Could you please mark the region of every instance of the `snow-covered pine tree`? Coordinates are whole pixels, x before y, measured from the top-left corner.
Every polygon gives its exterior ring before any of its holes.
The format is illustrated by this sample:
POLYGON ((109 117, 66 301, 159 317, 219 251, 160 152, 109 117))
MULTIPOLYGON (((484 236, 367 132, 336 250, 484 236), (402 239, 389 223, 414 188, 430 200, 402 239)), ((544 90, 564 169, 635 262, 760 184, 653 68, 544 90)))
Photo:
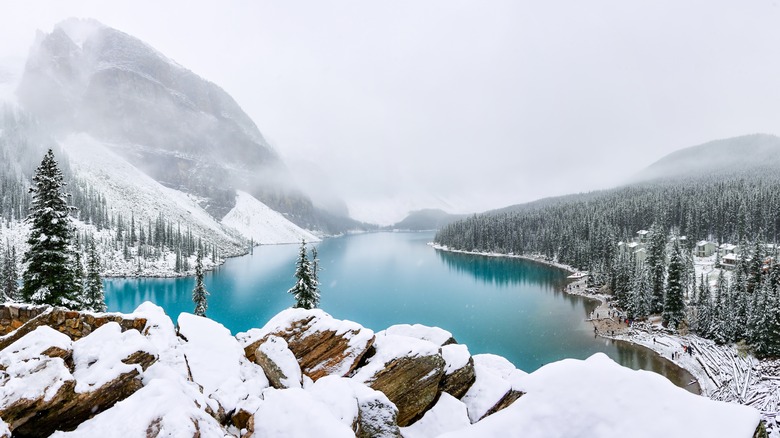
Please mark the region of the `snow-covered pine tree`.
POLYGON ((194 314, 200 316, 206 316, 206 311, 208 307, 207 298, 209 294, 206 289, 203 280, 202 250, 198 250, 196 258, 196 265, 195 269, 196 279, 196 285, 192 293, 192 299, 195 304, 194 314))
POLYGON ((629 305, 629 310, 633 319, 643 319, 650 315, 651 307, 651 297, 652 291, 648 276, 647 270, 643 267, 640 267, 637 271, 634 277, 629 305))
POLYGON ((673 245, 672 252, 668 269, 667 284, 662 317, 664 322, 668 323, 669 327, 676 329, 684 319, 685 315, 685 306, 683 296, 685 286, 682 281, 685 267, 679 243, 676 239, 673 245))
POLYGON ((296 270, 295 272, 296 284, 287 292, 293 295, 296 301, 294 308, 312 309, 317 307, 319 302, 319 295, 312 271, 312 267, 307 255, 306 242, 302 240, 299 252, 299 256, 296 265, 296 270))
POLYGON ((704 277, 702 273, 702 277, 699 285, 698 300, 696 304, 696 329, 699 334, 706 337, 710 336, 709 331, 711 326, 712 312, 712 302, 711 293, 709 285, 709 279, 704 277))
POLYGON ((711 315, 711 322, 707 331, 711 339, 720 344, 727 342, 728 338, 728 329, 726 320, 729 313, 726 304, 728 301, 728 285, 725 279, 723 270, 721 270, 717 279, 715 295, 711 315))
POLYGON ((79 308, 84 308, 85 304, 84 289, 84 280, 85 276, 84 265, 82 259, 82 255, 80 245, 76 244, 72 249, 74 261, 73 269, 74 273, 74 280, 76 284, 76 287, 79 292, 78 296, 78 300, 80 303, 79 308))
POLYGON ((765 311, 767 338, 767 356, 780 357, 780 288, 776 287, 767 289, 767 294, 765 302, 765 311))
POLYGON ((646 262, 648 268, 651 287, 652 292, 651 297, 651 313, 660 313, 664 307, 664 286, 666 266, 665 253, 666 253, 667 235, 662 225, 654 223, 650 230, 650 241, 647 250, 648 255, 646 262))
POLYGON ((79 299, 80 292, 76 278, 73 256, 70 244, 72 236, 72 226, 69 214, 72 208, 67 204, 67 195, 63 192, 65 185, 62 174, 55 161, 53 151, 49 149, 33 177, 33 186, 30 190, 33 194, 31 207, 27 221, 31 227, 31 233, 28 239, 29 249, 24 255, 23 260, 27 267, 23 274, 22 294, 24 301, 36 304, 45 304, 76 309, 80 306, 79 299))
MULTIPOLYGON (((2 246, 2 242, 0 242, 0 301, 4 302, 10 300, 10 297, 5 293, 6 273, 6 264, 7 266, 6 260, 9 255, 9 251, 2 246)), ((2 227, 2 219, 0 219, 0 227, 2 227)))
POLYGON ((319 287, 320 283, 318 277, 318 273, 321 269, 319 266, 318 252, 316 246, 312 245, 311 267, 312 275, 312 280, 317 296, 319 296, 319 287))
POLYGON ((11 247, 9 243, 10 248, 7 246, 5 251, 5 255, 3 263, 3 282, 1 286, 3 293, 7 299, 15 301, 22 301, 18 284, 17 257, 15 245, 11 247))
POLYGON ((91 237, 88 246, 87 265, 85 282, 84 299, 85 309, 97 312, 105 312, 107 309, 105 302, 102 278, 100 275, 100 259, 95 245, 94 237, 91 237))

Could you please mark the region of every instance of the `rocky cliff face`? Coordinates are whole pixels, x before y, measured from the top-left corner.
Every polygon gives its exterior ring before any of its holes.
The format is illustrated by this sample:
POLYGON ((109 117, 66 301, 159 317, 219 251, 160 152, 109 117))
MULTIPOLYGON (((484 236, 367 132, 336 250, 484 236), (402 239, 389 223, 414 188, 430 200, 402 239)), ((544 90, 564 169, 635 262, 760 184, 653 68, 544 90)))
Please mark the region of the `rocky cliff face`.
POLYGON ((312 207, 310 200, 289 184, 290 174, 275 151, 268 144, 254 123, 224 90, 174 62, 136 38, 92 20, 71 19, 58 24, 50 34, 40 34, 30 53, 18 91, 19 102, 58 134, 85 132, 112 145, 116 152, 161 183, 202 197, 206 208, 219 220, 233 207, 236 188, 249 192, 272 208, 292 216, 312 215, 312 207))

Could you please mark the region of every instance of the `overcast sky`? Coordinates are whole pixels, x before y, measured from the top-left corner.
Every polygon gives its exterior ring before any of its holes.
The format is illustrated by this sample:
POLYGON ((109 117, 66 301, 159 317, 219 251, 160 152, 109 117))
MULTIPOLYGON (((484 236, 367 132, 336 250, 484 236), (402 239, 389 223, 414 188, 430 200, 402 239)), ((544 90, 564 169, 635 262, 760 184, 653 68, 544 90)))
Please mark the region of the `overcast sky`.
POLYGON ((0 58, 24 57, 37 29, 50 32, 54 24, 70 16, 91 17, 141 39, 184 66, 229 91, 291 167, 319 168, 359 218, 386 222, 400 218, 408 209, 432 206, 455 212, 481 211, 545 197, 612 186, 671 151, 716 139, 758 132, 780 134, 780 9, 775 1, 455 1, 189 1, 4 1, 0 6, 0 58))

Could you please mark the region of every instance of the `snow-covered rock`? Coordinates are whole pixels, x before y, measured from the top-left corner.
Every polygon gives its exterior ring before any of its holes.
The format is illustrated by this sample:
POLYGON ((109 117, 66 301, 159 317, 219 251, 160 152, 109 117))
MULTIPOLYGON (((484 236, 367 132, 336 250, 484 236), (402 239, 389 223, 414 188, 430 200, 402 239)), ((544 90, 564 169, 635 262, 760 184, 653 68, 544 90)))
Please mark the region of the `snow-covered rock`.
POLYGON ((407 426, 426 412, 439 394, 439 383, 443 374, 445 363, 440 353, 440 347, 432 342, 410 337, 392 335, 384 333, 377 335, 374 343, 375 354, 369 358, 364 366, 358 369, 352 378, 384 393, 399 408, 398 421, 399 426, 407 426))
POLYGON ((358 438, 393 438, 398 437, 400 433, 397 423, 397 408, 382 392, 374 390, 363 384, 351 379, 334 376, 325 376, 306 389, 316 398, 328 406, 334 416, 353 430, 358 438))
POLYGON ((404 438, 425 438, 434 437, 447 432, 465 428, 471 424, 469 420, 465 404, 449 394, 443 393, 435 405, 419 420, 411 425, 401 429, 401 432, 404 438))
MULTIPOLYGON (((441 438, 482 437, 492 436, 534 438, 548 438, 580 436, 595 438, 610 438, 623 435, 640 438, 688 438, 692 436, 714 438, 751 438, 759 422, 759 413, 754 409, 744 406, 713 401, 678 388, 661 376, 647 371, 636 371, 620 366, 602 353, 598 353, 585 360, 567 359, 547 365, 521 379, 520 385, 525 394, 508 408, 464 429, 442 435, 441 438)), ((476 357, 479 383, 479 362, 476 357)))
POLYGON ((133 395, 87 421, 84 422, 71 432, 57 432, 53 437, 115 438, 146 437, 150 436, 161 437, 221 437, 226 435, 218 421, 204 409, 207 405, 205 397, 198 390, 196 386, 182 381, 159 379, 153 379, 133 395))
POLYGON ((110 322, 98 328, 88 336, 73 343, 73 359, 74 369, 73 374, 76 380, 75 392, 82 393, 92 391, 105 385, 127 374, 141 375, 144 369, 154 361, 149 358, 156 360, 157 351, 145 337, 135 330, 123 331, 117 322, 110 322), (109 345, 113 348, 105 348, 109 345))
POLYGON ((264 399, 254 415, 254 436, 261 437, 325 437, 334 438, 345 437, 354 438, 355 435, 351 428, 334 416, 328 406, 303 389, 294 388, 280 390, 269 389, 264 392, 264 399))
POLYGON ((302 376, 300 368, 294 354, 288 347, 287 343, 284 339, 277 336, 270 335, 266 337, 264 342, 259 345, 255 352, 255 360, 261 367, 265 373, 273 387, 279 389, 295 387, 300 388, 302 384, 302 376))
POLYGON ((502 357, 490 354, 481 354, 473 356, 476 380, 467 392, 462 398, 468 409, 469 420, 474 423, 510 405, 522 396, 521 379, 526 373, 516 369, 509 361, 502 357))
POLYGON ((304 375, 315 380, 327 375, 347 376, 354 369, 373 343, 374 339, 373 331, 351 321, 336 319, 319 309, 287 309, 276 315, 261 329, 254 329, 236 335, 244 349, 248 359, 255 360, 255 351, 269 335, 277 336, 285 340, 296 358, 304 375))
POLYGON ((438 327, 432 327, 419 324, 400 324, 391 326, 384 330, 384 332, 391 335, 406 336, 415 338, 431 342, 440 346, 456 343, 455 339, 450 332, 438 327))
POLYGON ((476 380, 476 374, 474 366, 474 361, 471 356, 467 346, 459 344, 448 344, 441 347, 441 353, 445 363, 444 374, 440 383, 440 391, 450 394, 459 399, 464 396, 476 380))
POLYGON ((217 322, 207 318, 186 313, 181 313, 178 318, 179 334, 186 341, 182 343, 182 348, 192 380, 201 386, 203 393, 219 403, 219 406, 213 406, 214 411, 218 411, 220 407, 225 411, 232 410, 238 401, 228 396, 232 391, 217 391, 223 387, 235 387, 241 385, 241 361, 244 356, 242 348, 227 328, 217 322))
POLYGON ((67 336, 48 327, 39 327, 0 352, 0 363, 4 369, 0 373, 0 418, 7 422, 16 436, 45 436, 61 428, 74 428, 96 413, 106 410, 137 391, 142 385, 140 376, 156 359, 154 349, 137 330, 123 331, 117 322, 110 322, 100 327, 89 335, 71 344, 67 336))
MULTIPOLYGON (((321 311, 284 311, 265 328, 252 330, 235 339, 219 323, 191 315, 179 315, 180 337, 176 333, 173 322, 156 306, 146 302, 130 315, 112 315, 122 320, 145 321, 143 330, 125 329, 116 321, 108 322, 76 341, 49 326, 39 326, 0 348, 0 436, 113 437, 177 436, 370 437, 559 437, 583 436, 599 438, 626 435, 643 438, 704 436, 719 438, 751 438, 760 420, 759 412, 750 407, 708 400, 678 388, 657 374, 623 368, 600 353, 584 361, 566 360, 550 364, 528 375, 503 358, 485 354, 470 356, 467 347, 455 344, 440 346, 428 340, 379 332, 370 356, 359 362, 363 365, 350 373, 350 365, 337 361, 332 368, 340 373, 323 374, 315 380, 302 374, 296 388, 272 389, 262 368, 245 357, 241 346, 254 346, 252 351, 284 356, 292 369, 294 349, 284 350, 283 337, 273 331, 324 340, 341 357, 355 338, 367 349, 375 335, 352 322, 335 320, 321 311), (442 391, 441 381, 473 364, 477 379, 461 401, 442 391)), ((318 352, 320 360, 329 356, 326 349, 318 352)))

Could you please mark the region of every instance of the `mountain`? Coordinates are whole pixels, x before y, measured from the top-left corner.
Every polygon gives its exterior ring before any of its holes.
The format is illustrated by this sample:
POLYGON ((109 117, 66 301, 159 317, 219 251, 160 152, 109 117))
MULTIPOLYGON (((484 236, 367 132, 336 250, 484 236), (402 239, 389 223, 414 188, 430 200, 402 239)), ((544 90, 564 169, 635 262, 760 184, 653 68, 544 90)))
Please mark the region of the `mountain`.
POLYGON ((647 230, 655 224, 667 231, 672 230, 692 242, 707 240, 723 243, 749 241, 778 242, 780 238, 780 168, 778 157, 780 138, 768 135, 749 135, 702 144, 673 153, 653 164, 637 176, 634 182, 611 189, 549 198, 492 211, 455 222, 442 228, 435 238, 436 242, 454 249, 522 254, 533 253, 591 272, 606 273, 613 265, 617 243, 631 241, 639 230, 647 230))
POLYGON ((388 227, 388 229, 421 231, 426 230, 436 230, 448 224, 468 216, 461 214, 451 214, 439 209, 424 209, 410 212, 403 220, 388 227))
POLYGON ((725 139, 717 140, 679 150, 660 159, 637 174, 631 181, 635 182, 666 178, 678 178, 697 177, 717 174, 722 175, 741 173, 748 171, 768 171, 780 169, 780 137, 766 134, 754 134, 725 139))
MULTIPOLYGON (((343 230, 325 229, 320 210, 314 207, 310 199, 293 184, 293 175, 250 118, 224 90, 174 62, 139 39, 93 20, 70 19, 57 24, 51 33, 39 33, 31 50, 17 92, 19 103, 58 138, 82 132, 103 143, 114 152, 161 184, 197 197, 199 204, 219 221, 235 206, 236 190, 244 191, 302 227, 336 233, 343 230)), ((346 228, 357 227, 356 223, 345 217, 340 225, 346 228)))

